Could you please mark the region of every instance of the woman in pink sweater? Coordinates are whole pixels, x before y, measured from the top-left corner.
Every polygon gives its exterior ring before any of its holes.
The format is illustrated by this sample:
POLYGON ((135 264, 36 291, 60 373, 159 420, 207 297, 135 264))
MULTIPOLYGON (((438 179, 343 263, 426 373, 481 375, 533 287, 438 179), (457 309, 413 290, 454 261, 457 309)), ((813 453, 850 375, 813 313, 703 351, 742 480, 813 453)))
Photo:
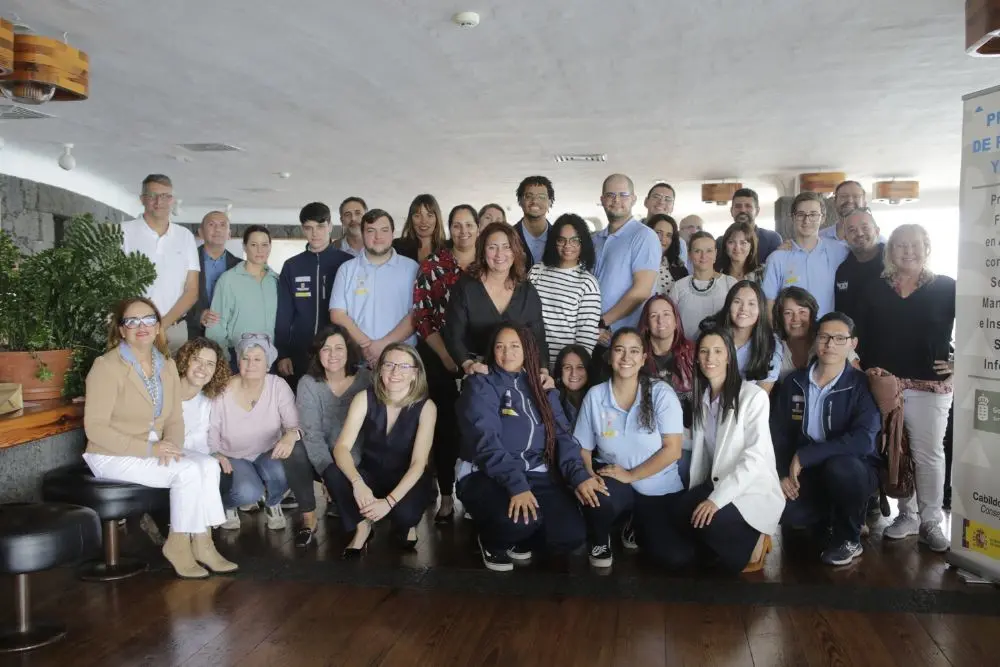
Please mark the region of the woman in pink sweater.
POLYGON ((300 436, 298 416, 293 393, 285 380, 268 372, 278 355, 267 334, 244 334, 236 347, 240 373, 230 380, 227 390, 213 402, 208 446, 222 467, 221 493, 226 513, 225 529, 240 529, 238 507, 257 503, 261 498, 265 498, 268 529, 281 530, 287 526, 280 502, 288 487, 282 461, 288 457, 300 436))

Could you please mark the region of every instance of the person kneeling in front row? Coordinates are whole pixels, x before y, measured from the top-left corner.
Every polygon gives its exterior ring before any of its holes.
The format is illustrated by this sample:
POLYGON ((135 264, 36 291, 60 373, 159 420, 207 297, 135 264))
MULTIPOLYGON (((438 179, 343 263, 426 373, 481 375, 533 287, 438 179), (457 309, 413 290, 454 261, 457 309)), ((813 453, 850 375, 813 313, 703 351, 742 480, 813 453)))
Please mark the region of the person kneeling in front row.
POLYGON ((822 550, 821 561, 829 565, 847 565, 864 552, 860 540, 868 499, 878 484, 875 439, 881 426, 881 416, 870 391, 866 374, 847 363, 847 358, 857 345, 853 320, 842 313, 832 312, 820 319, 816 339, 817 359, 806 369, 793 372, 781 385, 776 406, 771 415, 771 427, 783 493, 788 500, 782 519, 782 524, 801 527, 818 525, 823 532, 830 531, 830 541, 822 550))
POLYGON ((584 522, 570 487, 592 502, 604 487, 600 479, 589 474, 583 464, 579 443, 573 438, 556 390, 546 391, 541 387, 539 354, 532 333, 521 325, 503 325, 496 331, 488 349, 488 373, 467 375, 457 409, 462 438, 457 493, 476 525, 484 566, 493 571, 511 571, 514 561, 525 562, 532 558, 532 543, 541 542, 552 551, 571 552, 582 546, 586 534, 584 522))
POLYGON ((417 541, 416 526, 434 497, 432 481, 426 470, 432 445, 437 413, 436 405, 428 397, 428 385, 423 362, 414 348, 402 343, 391 343, 383 351, 375 365, 373 386, 355 396, 350 405, 344 425, 335 443, 333 455, 337 468, 328 478, 344 530, 355 534, 343 554, 344 559, 359 558, 374 534, 374 524, 387 517, 403 539, 407 548, 415 548, 417 541), (362 450, 360 464, 356 466, 352 455, 360 433, 362 450))

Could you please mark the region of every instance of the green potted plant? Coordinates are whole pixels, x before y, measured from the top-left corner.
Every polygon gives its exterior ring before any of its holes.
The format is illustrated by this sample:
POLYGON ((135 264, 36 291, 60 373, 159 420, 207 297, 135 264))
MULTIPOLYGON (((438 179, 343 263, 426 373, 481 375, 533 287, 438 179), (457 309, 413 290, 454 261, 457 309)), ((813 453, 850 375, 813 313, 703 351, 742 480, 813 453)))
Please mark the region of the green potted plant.
POLYGON ((134 252, 127 255, 122 251, 123 231, 119 225, 99 223, 88 214, 75 217, 66 224, 63 242, 59 246, 31 254, 21 253, 8 233, 0 231, 0 381, 22 383, 25 401, 78 396, 84 394, 84 379, 94 360, 106 347, 108 314, 115 303, 124 298, 142 294, 155 278, 155 267, 146 256, 134 252))

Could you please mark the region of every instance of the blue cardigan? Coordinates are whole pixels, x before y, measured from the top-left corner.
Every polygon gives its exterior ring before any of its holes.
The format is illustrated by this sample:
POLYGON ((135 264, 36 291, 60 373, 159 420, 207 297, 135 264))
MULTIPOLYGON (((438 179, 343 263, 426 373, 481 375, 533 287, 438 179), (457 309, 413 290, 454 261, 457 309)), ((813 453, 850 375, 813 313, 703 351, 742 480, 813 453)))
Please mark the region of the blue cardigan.
POLYGON ((779 476, 787 476, 792 458, 796 453, 803 468, 815 467, 834 455, 848 455, 866 459, 874 466, 879 461, 874 442, 882 424, 880 413, 870 391, 867 376, 862 372, 848 365, 832 390, 824 400, 822 424, 827 439, 815 442, 807 433, 810 382, 809 377, 813 367, 792 372, 780 386, 778 396, 770 415, 770 428, 774 445, 779 476))
MULTIPOLYGON (((457 409, 461 438, 461 458, 474 464, 477 468, 502 485, 512 496, 530 489, 526 473, 544 464, 545 431, 523 371, 516 374, 492 368, 488 375, 474 374, 465 379, 457 409)), ((557 391, 551 390, 546 393, 556 421, 556 461, 563 480, 575 487, 589 477, 582 461, 579 444, 573 437, 557 391)))

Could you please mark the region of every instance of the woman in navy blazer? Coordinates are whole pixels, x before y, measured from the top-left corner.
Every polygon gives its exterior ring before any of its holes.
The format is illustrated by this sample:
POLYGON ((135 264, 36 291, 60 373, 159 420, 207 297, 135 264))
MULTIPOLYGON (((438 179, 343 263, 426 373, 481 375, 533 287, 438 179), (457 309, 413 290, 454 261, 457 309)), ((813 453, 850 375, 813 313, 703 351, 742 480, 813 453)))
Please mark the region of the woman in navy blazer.
POLYGON ((555 551, 573 551, 585 540, 585 527, 571 488, 585 501, 596 502, 596 494, 605 487, 598 477, 589 475, 582 462, 580 447, 573 437, 557 392, 541 388, 539 353, 532 332, 519 325, 504 325, 495 332, 488 350, 488 373, 467 376, 457 409, 462 438, 457 490, 459 497, 476 524, 484 566, 493 571, 510 571, 514 561, 530 561, 533 538, 555 551))

